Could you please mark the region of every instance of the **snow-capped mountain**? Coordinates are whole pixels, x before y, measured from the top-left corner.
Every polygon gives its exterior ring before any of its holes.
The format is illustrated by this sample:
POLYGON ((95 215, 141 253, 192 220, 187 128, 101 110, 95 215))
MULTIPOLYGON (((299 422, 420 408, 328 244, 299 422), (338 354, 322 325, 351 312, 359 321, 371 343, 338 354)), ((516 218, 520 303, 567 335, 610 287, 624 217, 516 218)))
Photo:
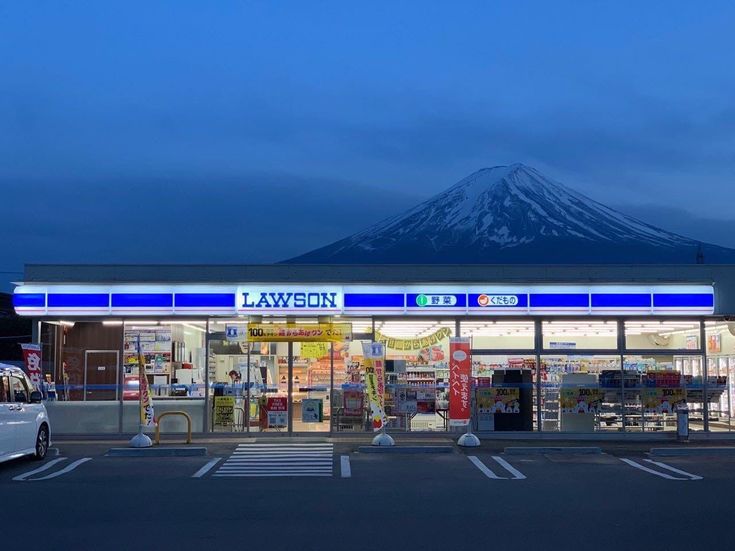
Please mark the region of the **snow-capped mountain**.
POLYGON ((295 263, 620 263, 695 263, 699 260, 709 263, 735 262, 735 250, 699 242, 656 227, 611 209, 522 164, 481 169, 448 189, 402 214, 389 218, 353 235, 290 260, 295 263))

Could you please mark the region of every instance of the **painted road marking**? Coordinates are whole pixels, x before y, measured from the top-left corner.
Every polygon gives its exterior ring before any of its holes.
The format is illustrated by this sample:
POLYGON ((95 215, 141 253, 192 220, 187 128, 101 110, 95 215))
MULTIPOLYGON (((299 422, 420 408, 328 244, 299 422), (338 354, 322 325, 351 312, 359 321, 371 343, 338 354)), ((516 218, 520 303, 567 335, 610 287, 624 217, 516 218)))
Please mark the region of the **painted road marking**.
POLYGON ((494 472, 489 469, 480 459, 475 456, 468 456, 468 459, 486 476, 491 479, 502 479, 502 477, 497 476, 494 472))
POLYGON ((671 466, 664 463, 649 459, 645 459, 644 461, 654 464, 660 467, 676 473, 683 475, 687 477, 691 480, 702 480, 703 477, 681 470, 671 466))
POLYGON ((517 480, 526 479, 526 476, 524 475, 504 459, 498 456, 492 456, 493 459, 502 466, 513 475, 513 479, 517 480))
POLYGON ((58 463, 67 460, 63 457, 52 460, 40 467, 31 471, 24 473, 13 478, 12 480, 17 481, 23 481, 27 478, 35 474, 45 471, 49 469, 58 463))
POLYGON ((350 460, 348 455, 342 455, 341 458, 341 478, 347 478, 351 477, 351 469, 350 460))
POLYGON ((64 468, 58 471, 40 478, 30 479, 30 481, 40 481, 52 479, 63 475, 74 470, 79 466, 84 463, 92 460, 92 458, 86 457, 75 461, 68 465, 64 468))
POLYGON ((213 459, 206 464, 195 473, 191 478, 200 478, 212 469, 222 458, 218 457, 213 459))
POLYGON ((682 481, 691 480, 701 480, 702 477, 685 472, 660 462, 658 462, 651 460, 644 460, 657 466, 686 476, 686 478, 676 477, 650 468, 630 459, 624 458, 620 458, 620 460, 631 466, 659 477, 670 480, 678 480, 682 481))
POLYGON ((322 476, 329 477, 333 476, 333 443, 275 443, 255 444, 240 444, 230 457, 222 464, 212 476, 217 477, 262 477, 285 476, 322 476))
POLYGON ((519 471, 504 459, 498 456, 491 456, 493 460, 506 470, 513 475, 512 478, 497 475, 489 468, 476 456, 468 456, 468 458, 484 475, 491 479, 498 480, 519 480, 526 479, 526 476, 519 471))

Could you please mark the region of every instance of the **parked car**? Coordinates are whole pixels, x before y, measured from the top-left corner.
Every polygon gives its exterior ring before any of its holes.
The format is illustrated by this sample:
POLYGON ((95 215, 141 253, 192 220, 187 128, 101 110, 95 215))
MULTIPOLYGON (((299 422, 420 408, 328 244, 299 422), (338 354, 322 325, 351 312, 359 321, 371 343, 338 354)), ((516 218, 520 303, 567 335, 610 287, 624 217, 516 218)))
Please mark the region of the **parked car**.
POLYGON ((42 459, 46 456, 50 442, 50 425, 46 409, 42 401, 42 392, 33 389, 30 381, 23 371, 17 367, 0 364, 0 462, 31 454, 37 459, 42 459))

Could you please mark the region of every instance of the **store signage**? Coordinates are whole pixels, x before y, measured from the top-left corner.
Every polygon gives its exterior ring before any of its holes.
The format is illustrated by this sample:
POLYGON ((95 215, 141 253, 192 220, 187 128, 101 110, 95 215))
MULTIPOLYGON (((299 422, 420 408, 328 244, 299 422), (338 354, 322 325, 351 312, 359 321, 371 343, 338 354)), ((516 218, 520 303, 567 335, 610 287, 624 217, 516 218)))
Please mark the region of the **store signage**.
POLYGON ((686 398, 685 389, 681 388, 644 388, 641 392, 641 399, 645 413, 662 413, 673 414, 680 405, 686 405, 686 398))
POLYGON ((266 405, 267 419, 267 428, 283 428, 287 426, 287 398, 284 396, 267 397, 266 405))
POLYGON ((598 387, 562 387, 560 390, 560 404, 562 413, 598 413, 600 412, 605 392, 598 387))
POLYGON ((301 404, 302 412, 302 422, 307 423, 311 423, 322 422, 323 418, 323 403, 321 399, 303 399, 301 404))
POLYGON ((246 326, 243 324, 227 324, 226 327, 226 340, 230 342, 247 341, 247 335, 246 326))
POLYGON ((214 396, 214 424, 218 426, 231 426, 234 422, 234 418, 235 396, 214 396))
POLYGON ((519 305, 519 299, 518 295, 497 295, 479 294, 476 300, 478 306, 483 307, 515 307, 519 305))
POLYGON ((450 342, 449 405, 450 426, 466 426, 470 421, 470 385, 471 367, 470 338, 451 338, 450 342))
POLYGON ((241 307, 248 309, 287 309, 291 308, 330 309, 337 309, 337 292, 266 292, 254 293, 244 292, 242 295, 242 302, 241 307))
POLYGON ((279 324, 247 323, 247 339, 252 342, 344 342, 352 340, 352 326, 348 323, 293 324, 279 324))
POLYGON ((488 388, 477 388, 477 408, 478 414, 488 414, 501 413, 503 414, 520 412, 520 389, 517 387, 494 387, 488 388))
POLYGON ((25 369, 33 385, 37 390, 40 386, 42 381, 42 352, 39 344, 21 344, 24 359, 25 369))
POLYGON ((715 312, 713 285, 515 285, 388 285, 242 284, 203 285, 199 284, 164 285, 160 284, 136 285, 19 285, 14 292, 14 308, 19 315, 38 317, 68 315, 72 316, 219 315, 270 315, 307 314, 323 315, 346 314, 425 315, 431 312, 462 313, 470 315, 504 314, 523 315, 543 314, 552 315, 612 315, 616 314, 665 315, 709 315, 715 312))
POLYGON ((379 390, 384 387, 384 383, 380 384, 378 378, 378 373, 371 359, 365 359, 365 381, 366 391, 370 408, 370 414, 371 424, 375 432, 380 431, 385 425, 386 419, 383 404, 383 396, 379 390))

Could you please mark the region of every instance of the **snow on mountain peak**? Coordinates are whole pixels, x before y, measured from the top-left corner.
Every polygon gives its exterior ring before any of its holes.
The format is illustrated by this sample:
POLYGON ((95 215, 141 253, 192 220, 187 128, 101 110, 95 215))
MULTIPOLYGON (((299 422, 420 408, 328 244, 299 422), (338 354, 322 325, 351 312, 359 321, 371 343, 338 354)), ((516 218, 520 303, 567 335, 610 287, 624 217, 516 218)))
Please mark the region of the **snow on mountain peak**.
POLYGON ((402 214, 387 219, 340 241, 297 258, 295 262, 355 262, 377 257, 384 262, 495 262, 498 257, 518 262, 571 261, 563 259, 588 251, 587 256, 601 257, 607 249, 610 263, 645 249, 649 258, 660 257, 682 258, 682 262, 690 262, 691 250, 700 246, 697 242, 630 217, 603 205, 545 176, 535 169, 519 163, 485 168, 471 174, 447 189, 402 214))

